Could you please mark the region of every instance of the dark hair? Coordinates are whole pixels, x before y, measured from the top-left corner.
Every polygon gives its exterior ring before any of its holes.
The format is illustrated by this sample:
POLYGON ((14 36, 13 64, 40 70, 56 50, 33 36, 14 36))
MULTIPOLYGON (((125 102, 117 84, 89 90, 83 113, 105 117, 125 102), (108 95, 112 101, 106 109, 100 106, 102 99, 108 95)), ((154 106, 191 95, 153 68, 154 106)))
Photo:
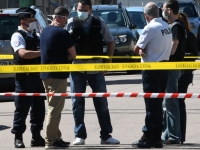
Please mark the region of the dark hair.
POLYGON ((89 5, 91 10, 92 7, 92 3, 91 0, 78 0, 78 3, 81 3, 83 5, 89 5))
POLYGON ((54 15, 68 16, 69 16, 69 12, 65 7, 61 6, 57 7, 54 11, 54 15))
POLYGON ((177 0, 169 0, 165 2, 166 6, 166 8, 169 8, 173 11, 174 15, 178 15, 179 11, 179 4, 177 0))

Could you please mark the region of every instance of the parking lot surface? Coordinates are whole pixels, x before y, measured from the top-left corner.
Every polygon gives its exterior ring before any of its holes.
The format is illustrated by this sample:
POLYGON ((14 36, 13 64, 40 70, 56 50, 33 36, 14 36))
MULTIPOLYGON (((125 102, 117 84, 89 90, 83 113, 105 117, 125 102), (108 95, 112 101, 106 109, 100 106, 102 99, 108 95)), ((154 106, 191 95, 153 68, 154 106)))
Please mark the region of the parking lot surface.
MULTIPOLYGON (((142 134, 141 129, 144 124, 145 111, 145 107, 143 98, 130 98, 124 97, 118 98, 110 97, 108 99, 112 125, 113 127, 113 131, 112 136, 120 140, 121 144, 119 145, 101 145, 99 135, 100 129, 97 118, 91 98, 86 98, 85 118, 85 122, 87 130, 88 137, 86 140, 86 145, 82 146, 76 146, 70 145, 69 149, 132 149, 131 143, 136 141, 140 138, 142 134)), ((164 146, 164 149, 200 149, 200 99, 186 99, 187 113, 187 125, 186 142, 182 145, 164 146)), ((14 136, 11 132, 14 110, 14 102, 5 102, 0 104, 0 150, 10 150, 14 149, 14 136)), ((126 75, 117 73, 119 74, 106 76, 107 90, 109 92, 143 92, 142 85, 141 74, 131 75, 126 75)), ((60 128, 62 132, 62 136, 65 141, 69 141, 72 143, 74 139, 74 123, 72 111, 71 100, 70 98, 66 98, 66 101, 64 109, 62 113, 60 128)), ((189 85, 188 93, 200 93, 200 70, 196 70, 198 71, 194 71, 194 77, 193 84, 189 85)), ((44 149, 43 147, 31 148, 30 145, 31 136, 29 118, 31 116, 28 116, 27 121, 27 129, 23 136, 26 149, 35 150, 44 149)), ((42 136, 45 137, 45 126, 43 131, 42 129, 42 136)), ((87 87, 87 92, 91 92, 91 88, 87 87)), ((68 92, 70 92, 70 88, 68 85, 68 92)))

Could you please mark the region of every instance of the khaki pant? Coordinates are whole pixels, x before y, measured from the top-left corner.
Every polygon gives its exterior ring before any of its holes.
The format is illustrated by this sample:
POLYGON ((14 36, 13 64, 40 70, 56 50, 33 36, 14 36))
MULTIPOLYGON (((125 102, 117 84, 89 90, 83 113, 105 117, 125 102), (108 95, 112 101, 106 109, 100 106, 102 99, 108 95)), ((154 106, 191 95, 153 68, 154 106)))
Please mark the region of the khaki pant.
MULTIPOLYGON (((47 96, 48 104, 48 110, 46 126, 46 138, 45 136, 46 145, 53 145, 53 144, 56 140, 60 140, 61 137, 61 133, 59 129, 59 125, 61 117, 61 113, 64 107, 65 99, 65 97, 57 96, 47 96)), ((67 79, 55 79, 50 78, 46 79, 43 79, 43 84, 45 88, 45 92, 48 93, 66 93, 67 87, 67 79)))

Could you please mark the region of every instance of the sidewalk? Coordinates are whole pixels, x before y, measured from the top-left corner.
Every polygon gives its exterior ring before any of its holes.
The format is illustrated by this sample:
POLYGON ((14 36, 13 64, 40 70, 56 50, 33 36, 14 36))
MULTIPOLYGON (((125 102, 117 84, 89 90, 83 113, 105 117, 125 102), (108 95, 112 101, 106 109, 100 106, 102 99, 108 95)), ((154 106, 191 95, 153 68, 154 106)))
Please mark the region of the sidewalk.
MULTIPOLYGON (((88 136, 85 146, 76 146, 70 145, 69 149, 132 149, 131 143, 136 141, 140 138, 142 134, 141 129, 144 124, 145 112, 144 102, 143 98, 116 98, 112 97, 108 99, 110 112, 113 129, 112 136, 120 140, 121 144, 115 146, 105 145, 101 145, 99 135, 100 129, 97 118, 91 98, 86 98, 86 103, 85 120, 88 136)), ((187 124, 187 129, 186 142, 182 145, 164 146, 164 149, 200 149, 200 99, 186 99, 187 111, 187 115, 188 119, 187 124)), ((12 127, 13 116, 14 108, 14 102, 8 102, 6 103, 0 103, 0 150, 10 150, 14 149, 14 135, 10 131, 12 127)), ((142 88, 141 79, 141 74, 136 75, 124 75, 106 76, 107 87, 108 92, 143 92, 142 88)), ((74 139, 74 122, 71 108, 71 99, 67 97, 66 102, 64 109, 62 113, 62 117, 60 125, 60 128, 63 134, 63 139, 72 143, 74 139)), ((194 72, 194 76, 193 85, 190 85, 188 92, 191 93, 200 93, 200 70, 194 72)), ((29 120, 30 116, 28 116, 27 121, 27 129, 24 135, 24 141, 26 149, 35 150, 45 149, 43 148, 31 148, 30 143, 31 137, 29 120)), ((41 136, 45 137, 45 126, 41 136)), ((91 88, 87 88, 87 92, 91 92, 91 88)), ((68 86, 68 91, 70 90, 68 86)))

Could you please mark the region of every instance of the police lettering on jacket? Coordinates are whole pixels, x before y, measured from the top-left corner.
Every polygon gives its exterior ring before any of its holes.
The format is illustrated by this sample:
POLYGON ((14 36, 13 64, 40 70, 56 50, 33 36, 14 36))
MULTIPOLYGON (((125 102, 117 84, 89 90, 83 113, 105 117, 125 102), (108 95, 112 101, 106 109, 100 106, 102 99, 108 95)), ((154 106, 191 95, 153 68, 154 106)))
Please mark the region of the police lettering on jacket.
POLYGON ((163 36, 169 34, 171 34, 171 30, 172 29, 169 28, 161 30, 161 32, 163 36))

